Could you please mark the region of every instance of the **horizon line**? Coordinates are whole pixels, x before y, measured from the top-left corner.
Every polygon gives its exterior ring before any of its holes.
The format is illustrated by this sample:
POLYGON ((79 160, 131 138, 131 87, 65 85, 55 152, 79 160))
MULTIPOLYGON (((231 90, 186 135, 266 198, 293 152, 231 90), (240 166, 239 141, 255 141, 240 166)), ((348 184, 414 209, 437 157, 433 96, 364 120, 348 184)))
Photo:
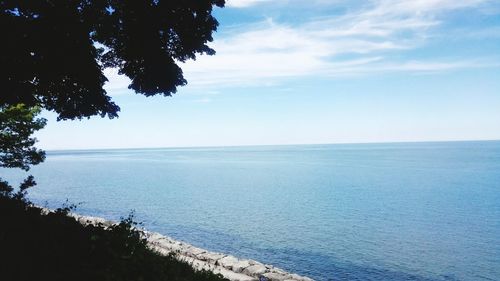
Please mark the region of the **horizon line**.
POLYGON ((285 146, 300 146, 323 145, 341 145, 384 144, 396 144, 427 143, 464 142, 491 142, 500 141, 500 139, 466 139, 462 140, 436 140, 414 141, 390 141, 346 142, 320 143, 302 143, 280 144, 249 144, 229 145, 185 146, 169 146, 147 147, 127 147, 119 148, 121 147, 103 148, 72 148, 50 149, 42 149, 48 152, 65 151, 77 151, 100 150, 143 150, 166 149, 196 149, 219 148, 255 147, 285 146))

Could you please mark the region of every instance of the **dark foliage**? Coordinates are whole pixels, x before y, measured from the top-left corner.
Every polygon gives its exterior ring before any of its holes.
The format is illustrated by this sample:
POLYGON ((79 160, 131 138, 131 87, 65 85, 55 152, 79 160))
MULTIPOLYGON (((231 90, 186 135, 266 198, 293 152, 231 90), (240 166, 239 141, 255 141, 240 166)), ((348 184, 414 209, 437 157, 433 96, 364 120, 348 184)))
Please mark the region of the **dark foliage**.
POLYGON ((43 128, 46 124, 46 119, 36 117, 40 112, 40 107, 28 108, 22 104, 6 107, 0 107, 0 167, 11 168, 20 168, 28 172, 30 165, 36 165, 44 161, 45 157, 45 152, 34 147, 37 140, 31 136, 34 132, 43 128))
MULTIPOLYGON (((113 67, 131 79, 130 89, 147 96, 159 94, 170 96, 178 87, 187 83, 177 62, 195 58, 197 54, 215 54, 206 44, 211 41, 218 24, 212 13, 213 6, 225 6, 223 0, 0 0, 0 167, 28 169, 44 160, 46 154, 34 147, 36 140, 31 134, 45 126, 45 119, 35 117, 43 109, 56 111, 59 119, 79 119, 96 115, 114 118, 120 110, 103 89, 106 78, 102 73, 105 68, 113 67)), ((52 280, 165 280, 178 281, 199 280, 216 281, 225 279, 210 272, 193 270, 189 264, 178 261, 172 256, 162 256, 148 249, 145 241, 135 229, 131 217, 110 228, 91 225, 84 226, 68 215, 69 207, 47 215, 25 199, 26 190, 37 184, 30 175, 20 184, 16 193, 11 185, 0 178, 0 280, 52 280)))
MULTIPOLYGON (((45 152, 33 146, 38 140, 32 136, 34 132, 43 128, 46 124, 46 119, 36 117, 41 112, 39 107, 28 108, 22 104, 5 107, 0 106, 0 168, 20 168, 28 172, 31 165, 35 165, 44 161, 45 157, 45 152)), ((27 189, 36 185, 34 177, 30 175, 20 184, 17 196, 24 196, 27 189)), ((0 177, 0 194, 13 192, 13 188, 9 184, 0 177)))
POLYGON ((218 23, 212 15, 213 5, 224 7, 224 0, 49 0, 42 1, 21 0, 0 0, 0 90, 0 106, 23 104, 30 107, 36 105, 57 112, 60 120, 88 117, 94 115, 116 117, 119 109, 102 87, 107 80, 102 71, 108 67, 118 68, 120 74, 128 76, 132 81, 128 88, 147 96, 161 94, 168 96, 176 92, 176 87, 187 84, 177 63, 196 58, 196 54, 215 54, 205 43, 212 41, 212 33, 216 30, 218 23))
POLYGON ((97 281, 104 280, 110 281, 121 280, 156 280, 185 281, 192 280, 221 281, 226 279, 207 271, 195 271, 189 264, 176 260, 174 256, 162 256, 149 249, 138 231, 133 228, 134 223, 131 217, 123 220, 118 224, 106 229, 102 226, 88 225, 84 226, 71 217, 66 215, 72 207, 66 207, 44 216, 41 209, 33 206, 23 197, 18 197, 4 193, 0 193, 0 280, 18 281, 23 280, 48 280, 52 281, 73 280, 97 281))

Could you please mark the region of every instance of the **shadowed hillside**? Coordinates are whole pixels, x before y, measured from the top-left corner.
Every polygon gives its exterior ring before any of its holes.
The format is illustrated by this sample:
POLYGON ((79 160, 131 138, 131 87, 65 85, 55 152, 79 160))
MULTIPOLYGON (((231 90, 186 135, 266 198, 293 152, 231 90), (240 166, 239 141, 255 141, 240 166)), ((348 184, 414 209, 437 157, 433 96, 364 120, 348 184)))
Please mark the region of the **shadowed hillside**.
POLYGON ((207 271, 195 271, 189 264, 176 260, 174 256, 163 256, 149 249, 138 231, 133 228, 135 224, 131 217, 124 219, 118 224, 105 229, 103 225, 82 225, 73 218, 67 215, 71 208, 67 207, 59 209, 55 212, 44 215, 43 209, 33 206, 21 196, 9 194, 0 196, 0 280, 52 280, 183 280, 193 280, 217 281, 226 279, 207 271))

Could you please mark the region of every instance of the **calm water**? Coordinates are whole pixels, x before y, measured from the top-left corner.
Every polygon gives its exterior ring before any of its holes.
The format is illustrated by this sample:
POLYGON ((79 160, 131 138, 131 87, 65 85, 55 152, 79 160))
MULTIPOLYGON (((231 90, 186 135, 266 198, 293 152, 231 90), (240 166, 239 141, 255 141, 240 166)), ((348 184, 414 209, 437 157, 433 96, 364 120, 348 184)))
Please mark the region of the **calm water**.
MULTIPOLYGON (((40 204, 58 208, 67 199, 73 203, 80 203, 78 212, 116 219, 132 210, 145 227, 204 248, 262 261, 320 280, 500 280, 500 142, 455 142, 451 143, 428 143, 280 146, 224 148, 71 151, 50 152, 46 162, 32 170, 40 186, 31 191, 31 199, 40 204)), ((0 170, 4 178, 15 179, 20 175, 12 171, 0 170)))

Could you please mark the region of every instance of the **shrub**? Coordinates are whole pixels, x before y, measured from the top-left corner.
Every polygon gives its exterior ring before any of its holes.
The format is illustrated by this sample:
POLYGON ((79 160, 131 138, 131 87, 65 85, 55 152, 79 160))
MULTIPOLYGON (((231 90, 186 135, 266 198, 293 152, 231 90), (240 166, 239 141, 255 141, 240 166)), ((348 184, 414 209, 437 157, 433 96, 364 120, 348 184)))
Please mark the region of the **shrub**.
POLYGON ((0 280, 12 281, 21 280, 84 280, 88 281, 97 280, 115 281, 122 280, 194 280, 220 281, 227 279, 208 271, 196 271, 189 264, 179 261, 173 255, 165 256, 159 254, 148 248, 146 241, 134 227, 135 223, 132 216, 124 219, 119 223, 107 228, 102 225, 82 225, 67 213, 74 207, 65 207, 47 214, 40 208, 35 206, 23 197, 14 195, 9 192, 0 193, 0 280))

